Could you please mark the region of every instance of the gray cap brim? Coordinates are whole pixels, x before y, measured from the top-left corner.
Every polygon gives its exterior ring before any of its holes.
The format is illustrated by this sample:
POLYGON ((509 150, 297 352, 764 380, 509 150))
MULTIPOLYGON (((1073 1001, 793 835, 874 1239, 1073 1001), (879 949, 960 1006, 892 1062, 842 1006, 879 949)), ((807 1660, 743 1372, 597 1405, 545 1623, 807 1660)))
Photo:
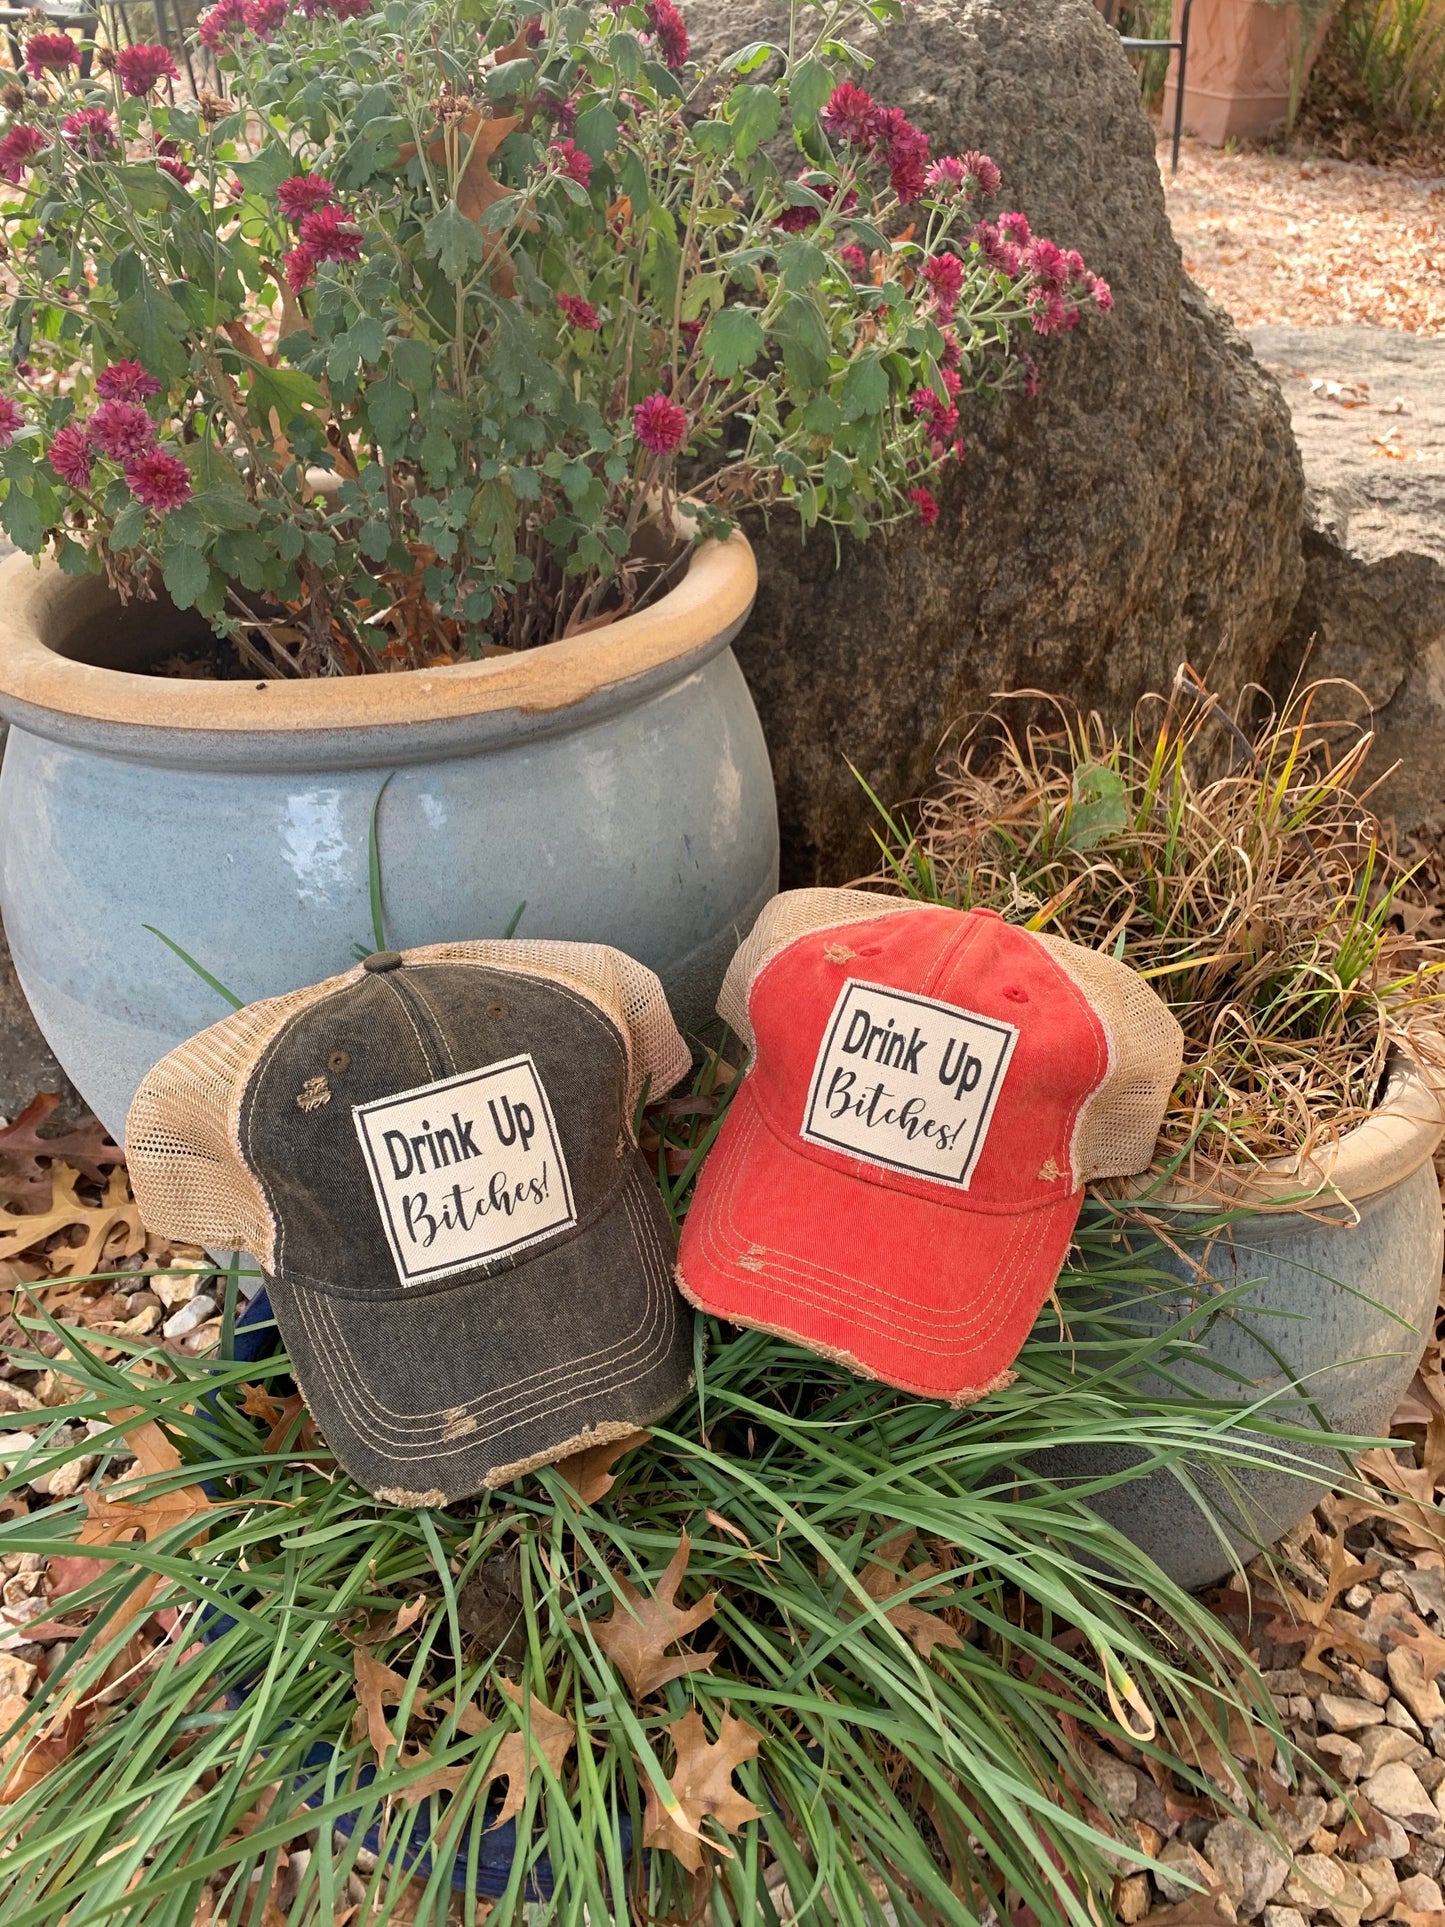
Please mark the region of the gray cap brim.
POLYGON ((388 1504, 438 1506, 508 1482, 522 1472, 654 1422, 681 1401, 693 1382, 693 1316, 672 1283, 673 1237, 661 1197, 637 1155, 613 1205, 581 1233, 504 1271, 387 1301, 348 1298, 279 1275, 270 1282, 270 1297, 303 1395, 331 1450, 359 1484, 388 1504))

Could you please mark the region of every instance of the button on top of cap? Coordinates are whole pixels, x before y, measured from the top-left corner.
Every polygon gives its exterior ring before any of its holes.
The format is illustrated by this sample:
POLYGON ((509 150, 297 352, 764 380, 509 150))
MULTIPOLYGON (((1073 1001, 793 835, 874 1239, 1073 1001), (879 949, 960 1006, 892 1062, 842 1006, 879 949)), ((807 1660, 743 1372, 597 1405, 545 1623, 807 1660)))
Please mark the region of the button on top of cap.
POLYGON ((375 973, 385 972, 401 967, 403 960, 401 953, 387 950, 375 952, 364 959, 362 967, 365 971, 375 973))

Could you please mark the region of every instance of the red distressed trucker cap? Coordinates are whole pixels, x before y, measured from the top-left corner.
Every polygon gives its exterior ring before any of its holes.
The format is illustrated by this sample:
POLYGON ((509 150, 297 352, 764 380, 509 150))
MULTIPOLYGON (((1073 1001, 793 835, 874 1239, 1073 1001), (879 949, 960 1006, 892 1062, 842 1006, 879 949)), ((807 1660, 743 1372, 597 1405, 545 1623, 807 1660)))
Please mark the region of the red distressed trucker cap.
POLYGON ((1134 971, 1112 957, 1009 924, 991 910, 958 911, 865 892, 814 888, 775 896, 733 959, 717 1007, 753 1055, 704 1171, 684 1227, 677 1276, 685 1297, 717 1317, 778 1334, 899 1388, 962 1405, 1001 1386, 1063 1264, 1088 1181, 1145 1171, 1182 1061, 1182 1032, 1167 1008, 1134 971))

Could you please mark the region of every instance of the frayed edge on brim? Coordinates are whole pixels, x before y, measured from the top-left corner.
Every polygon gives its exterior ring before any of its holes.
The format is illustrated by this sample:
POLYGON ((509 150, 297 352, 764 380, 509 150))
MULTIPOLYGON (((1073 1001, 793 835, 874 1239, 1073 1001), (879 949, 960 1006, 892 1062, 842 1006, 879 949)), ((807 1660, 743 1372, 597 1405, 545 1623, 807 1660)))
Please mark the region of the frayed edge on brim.
POLYGON ((883 1377, 876 1368, 844 1349, 832 1347, 799 1332, 755 1318, 720 1311, 695 1294, 687 1285, 680 1263, 674 1267, 674 1279, 683 1297, 698 1310, 744 1328, 757 1330, 793 1343, 817 1355, 844 1366, 861 1378, 956 1408, 966 1407, 1013 1383, 1019 1374, 1007 1367, 988 1383, 951 1392, 909 1383, 900 1379, 883 1377))

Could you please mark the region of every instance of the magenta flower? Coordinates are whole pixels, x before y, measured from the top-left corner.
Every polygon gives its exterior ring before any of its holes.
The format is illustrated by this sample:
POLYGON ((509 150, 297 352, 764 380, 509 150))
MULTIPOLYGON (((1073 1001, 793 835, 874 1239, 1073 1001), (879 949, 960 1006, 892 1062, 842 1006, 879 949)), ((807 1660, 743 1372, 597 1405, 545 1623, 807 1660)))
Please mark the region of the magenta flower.
POLYGON ((161 383, 144 369, 141 363, 135 360, 122 360, 108 365, 97 374, 95 385, 97 392, 103 400, 114 400, 140 402, 161 393, 161 383))
POLYGON ((934 302, 940 311, 952 316, 964 286, 964 267, 958 257, 950 253, 943 253, 931 257, 922 265, 921 276, 929 289, 934 302))
POLYGON ((1010 212, 1001 216, 998 225, 999 231, 1003 237, 1021 247, 1026 246, 1032 238, 1032 232, 1027 218, 1021 212, 1010 212))
POLYGON ((93 107, 79 110, 69 115, 62 123, 61 131, 66 144, 93 159, 118 146, 117 130, 110 114, 103 108, 93 107))
POLYGON ((1116 302, 1109 283, 1103 277, 1095 277, 1091 291, 1096 308, 1103 313, 1111 311, 1116 302))
POLYGON ((805 232, 818 224, 820 217, 818 210, 805 205, 787 206, 774 217, 773 225, 786 233, 798 233, 805 232))
POLYGON ((585 188, 590 186, 593 166, 591 157, 577 147, 572 139, 566 138, 551 143, 549 150, 555 171, 565 175, 585 188))
POLYGON ((41 31, 30 34, 25 43, 24 56, 25 69, 31 77, 38 80, 48 72, 62 72, 79 65, 80 49, 68 33, 41 31))
POLYGON ((90 487, 92 452, 88 436, 82 427, 72 423, 58 431, 52 442, 48 458, 53 471, 72 489, 83 490, 90 487))
POLYGON ((550 122, 564 135, 571 134, 575 127, 577 115, 576 99, 570 97, 564 98, 543 94, 538 98, 538 106, 550 122))
POLYGON ((839 259, 853 278, 865 277, 869 272, 868 258, 863 249, 855 245, 848 245, 839 250, 839 259))
POLYGON ((48 144, 46 137, 38 128, 22 124, 12 127, 0 141, 0 178, 17 185, 21 182, 23 171, 48 144))
POLYGON ((987 198, 998 192, 1002 179, 1001 171, 990 157, 976 150, 969 150, 960 158, 966 177, 973 185, 977 192, 987 198))
POLYGON ((1039 369, 1032 357, 1024 356, 1021 360, 1025 375, 1024 395, 1027 400, 1033 400, 1040 391, 1041 381, 1039 369))
POLYGON ((901 109, 876 109, 872 125, 873 150, 887 165, 893 190, 900 202, 907 203, 923 192, 930 160, 928 137, 909 121, 901 109))
POLYGON ((156 426, 142 405, 130 401, 106 400, 95 412, 87 426, 90 442, 112 461, 124 462, 139 455, 153 445, 157 433, 156 426))
POLYGON ((928 421, 930 443, 935 456, 942 455, 956 435, 959 423, 958 409, 931 389, 921 389, 914 392, 910 402, 914 412, 928 421))
POLYGON ((360 225, 346 216, 340 209, 330 205, 317 208, 305 215, 300 224, 299 235, 300 246, 311 253, 313 261, 354 262, 360 260, 363 235, 360 225))
POLYGON ((664 62, 670 68, 678 68, 687 61, 690 49, 689 37, 681 15, 671 0, 646 0, 645 12, 649 29, 655 38, 662 53, 664 62))
POLYGON ((24 417, 18 405, 8 396, 0 395, 0 449, 8 448, 13 441, 15 435, 24 425, 24 417))
POLYGON ((291 177, 281 182, 276 190, 276 199, 286 217, 293 222, 298 222, 313 210, 334 200, 337 191, 330 181, 316 174, 306 174, 291 177))
POLYGON ((685 410, 661 392, 655 392, 637 404, 633 411, 633 426, 638 439, 649 452, 658 456, 667 456, 676 453, 686 441, 689 425, 685 410))
POLYGON ((193 178, 192 170, 177 156, 168 154, 157 154, 156 161, 158 166, 169 174, 183 186, 188 186, 193 178))
MULTIPOLYGON (((1041 286, 1030 297, 1029 307, 1032 330, 1043 337, 1060 332, 1071 326, 1070 311, 1061 294, 1056 290, 1041 286)), ((1077 310, 1073 310, 1073 319, 1077 321, 1077 310)))
POLYGON ((168 48, 162 45, 141 43, 121 50, 116 57, 115 68, 125 93, 133 97, 142 97, 150 92, 163 80, 176 80, 179 76, 173 57, 168 48))
POLYGON ((340 20, 359 19, 371 11, 371 0, 329 0, 330 11, 340 20))
POLYGON ((1046 288, 1061 293, 1069 277, 1069 265, 1062 251, 1051 240, 1036 238, 1026 247, 1023 258, 1025 264, 1046 288))
POLYGON ((989 267, 1011 278, 1017 277, 1021 270, 1022 259, 1019 247, 1004 237, 1000 227, 988 222, 979 222, 974 237, 989 267))
POLYGON ((841 82, 832 92, 822 110, 822 121, 828 132, 854 146, 870 148, 874 137, 874 125, 877 109, 872 96, 864 89, 851 82, 841 82))
POLYGON ((571 325, 584 331, 595 332, 600 328, 600 319, 596 308, 583 298, 566 293, 558 293, 555 304, 571 325))
POLYGON ((930 526, 938 521, 939 511, 938 504, 928 489, 920 485, 909 490, 907 499, 914 505, 920 520, 926 526, 930 526))
POLYGON ((926 185, 937 194, 946 196, 956 192, 962 188, 967 177, 962 160, 952 155, 938 158, 930 167, 926 177, 926 185))
POLYGON ((246 25, 262 39, 268 39, 284 24, 288 11, 288 0, 243 0, 243 12, 246 25))
POLYGON ((159 448, 151 448, 127 464, 122 473, 132 492, 144 506, 163 514, 183 504, 191 495, 191 477, 185 464, 178 456, 159 448))
POLYGON ((314 278, 317 258, 308 247, 298 246, 285 254, 283 258, 283 267, 288 283, 293 290, 299 292, 310 284, 314 278))
POLYGON ((227 39, 243 35, 247 27, 244 0, 217 0, 217 4, 200 14, 197 20, 197 34, 203 45, 212 50, 219 48, 227 39))

